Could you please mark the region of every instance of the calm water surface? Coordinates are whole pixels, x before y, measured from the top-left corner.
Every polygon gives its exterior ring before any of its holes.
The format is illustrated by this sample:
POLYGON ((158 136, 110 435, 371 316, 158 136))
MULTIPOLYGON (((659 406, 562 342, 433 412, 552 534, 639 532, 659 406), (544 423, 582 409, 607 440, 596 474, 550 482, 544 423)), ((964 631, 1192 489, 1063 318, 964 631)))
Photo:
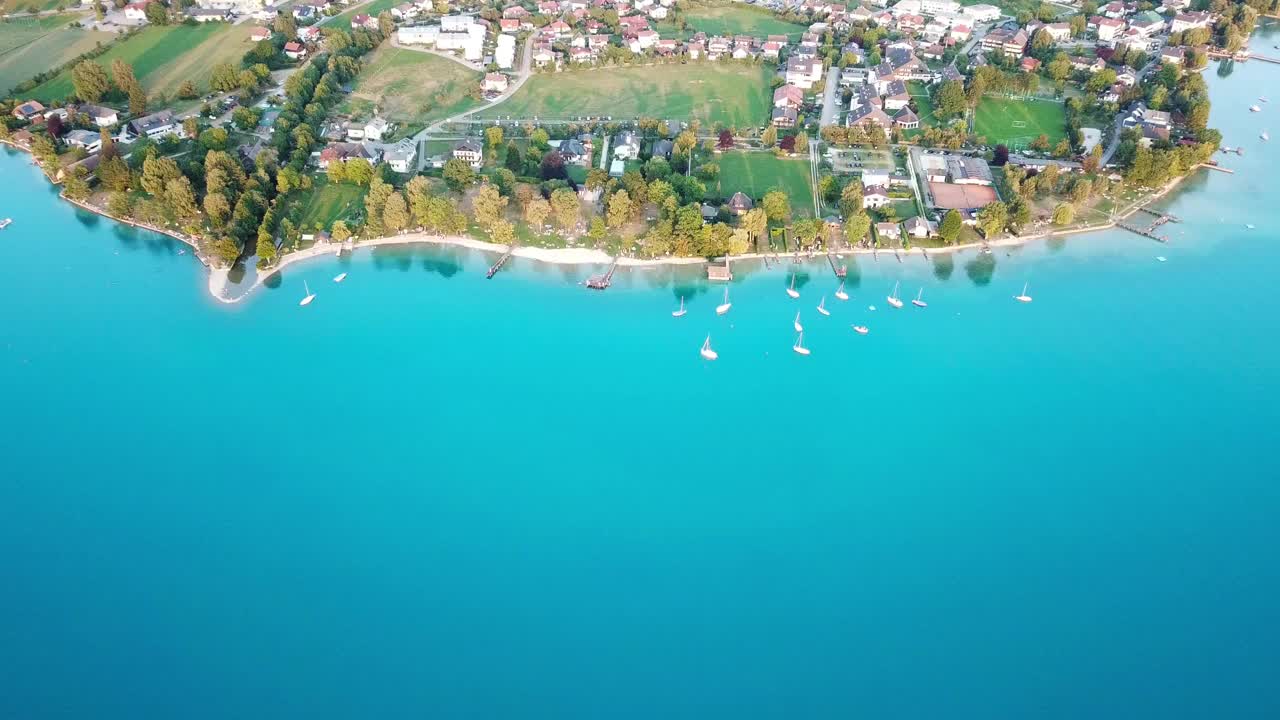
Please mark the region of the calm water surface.
POLYGON ((1273 718, 1280 715, 1280 488, 1274 445, 1280 397, 1276 146, 1256 139, 1280 108, 1245 111, 1280 68, 1255 64, 1212 78, 1216 124, 1247 156, 1223 158, 1238 174, 1202 173, 1163 204, 1183 218, 1168 246, 1113 232, 937 263, 858 260, 850 303, 835 302, 829 270, 812 264, 799 301, 785 298, 786 274, 741 267, 727 318, 713 316, 721 290, 675 270, 627 271, 607 293, 593 295, 575 284, 592 271, 516 261, 493 282, 482 277, 489 258, 465 251, 398 250, 290 267, 279 286, 234 307, 210 300, 199 265, 171 240, 123 229, 61 204, 22 156, 0 151, 1 215, 15 218, 0 240, 0 704, 0 717, 879 718, 1273 718), (898 279, 906 296, 923 286, 929 309, 888 312, 883 298, 898 279), (802 310, 810 359, 790 353, 795 310, 802 310), (707 365, 696 350, 709 331, 722 359, 707 365), (690 294, 688 317, 671 319, 679 294, 690 294), (298 309, 304 278, 319 298, 298 309), (1029 280, 1034 304, 1011 301, 1029 280), (812 310, 825 292, 830 319, 812 310))

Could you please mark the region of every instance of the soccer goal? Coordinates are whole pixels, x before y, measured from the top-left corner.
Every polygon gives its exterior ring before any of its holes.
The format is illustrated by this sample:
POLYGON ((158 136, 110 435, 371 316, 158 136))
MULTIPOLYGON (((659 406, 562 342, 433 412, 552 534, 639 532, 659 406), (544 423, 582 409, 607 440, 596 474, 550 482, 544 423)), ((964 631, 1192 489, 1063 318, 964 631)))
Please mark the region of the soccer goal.
POLYGON ((1025 129, 1028 125, 1026 121, 1017 120, 1013 120, 1011 123, 1011 127, 1017 129, 1025 129))

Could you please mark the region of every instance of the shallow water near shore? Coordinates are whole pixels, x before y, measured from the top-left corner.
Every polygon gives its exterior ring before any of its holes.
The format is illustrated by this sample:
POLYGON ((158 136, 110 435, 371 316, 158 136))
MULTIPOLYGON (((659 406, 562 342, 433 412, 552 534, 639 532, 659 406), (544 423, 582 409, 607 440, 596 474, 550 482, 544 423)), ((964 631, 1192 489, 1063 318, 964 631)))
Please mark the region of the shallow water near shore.
POLYGON ((1222 79, 1210 70, 1215 124, 1246 156, 1218 156, 1236 175, 1202 172, 1160 203, 1185 222, 1168 226, 1169 246, 1113 231, 946 259, 857 258, 843 303, 825 261, 803 265, 800 300, 785 297, 790 271, 740 266, 727 317, 713 315, 723 291, 686 267, 621 270, 607 293, 592 293, 577 284, 597 269, 515 260, 493 281, 483 277, 491 256, 464 249, 402 247, 298 264, 243 303, 223 306, 207 294, 205 270, 174 240, 121 227, 61 203, 23 156, 0 149, 1 214, 16 221, 0 234, 0 589, 0 717, 443 717, 651 718, 948 717, 981 718, 1276 717, 1280 712, 1280 563, 1280 465, 1271 446, 1280 415, 1276 277, 1280 254, 1279 194, 1271 180, 1280 150, 1256 138, 1280 108, 1245 109, 1280 76, 1280 67, 1252 62, 1222 79), (898 280, 906 300, 923 287, 928 309, 888 309, 884 298, 898 280), (799 309, 811 358, 790 352, 799 309), (696 351, 708 332, 721 359, 703 363, 696 351), (299 309, 304 279, 318 299, 299 309), (1028 281, 1033 304, 1012 301, 1028 281), (690 314, 671 318, 683 293, 690 314))

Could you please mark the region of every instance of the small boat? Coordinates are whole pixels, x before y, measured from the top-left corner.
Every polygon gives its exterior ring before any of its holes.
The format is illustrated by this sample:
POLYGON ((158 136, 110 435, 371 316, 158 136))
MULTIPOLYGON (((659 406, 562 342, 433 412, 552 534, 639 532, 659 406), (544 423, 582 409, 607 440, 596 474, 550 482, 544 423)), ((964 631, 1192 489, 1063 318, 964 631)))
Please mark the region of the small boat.
POLYGON ((1028 303, 1032 302, 1032 297, 1027 294, 1029 283, 1023 285, 1024 287, 1022 293, 1014 298, 1016 300, 1023 303, 1028 303))
POLYGON ((845 284, 843 280, 835 293, 835 297, 839 300, 843 301, 847 301, 849 299, 849 295, 844 291, 845 284))
POLYGON ((1157 256, 1156 259, 1159 262, 1166 262, 1167 258, 1164 256, 1157 256))
POLYGON ((348 273, 343 272, 333 278, 333 282, 338 283, 342 283, 346 278, 348 273))
POLYGON ((1250 106, 1249 110, 1256 113, 1261 111, 1261 109, 1257 104, 1250 106))
POLYGON ((0 230, 1 230, 9 226, 12 222, 12 218, 5 218, 0 221, 0 230))
POLYGON ((682 317, 686 314, 686 310, 683 296, 681 297, 680 308, 676 311, 671 312, 672 316, 677 318, 682 317))
POLYGON ((1251 230, 1255 229, 1255 226, 1252 224, 1246 224, 1246 229, 1251 230))
POLYGON ((315 299, 316 295, 310 291, 305 280, 304 281, 304 287, 306 294, 299 303, 300 306, 304 306, 308 305, 315 299))
POLYGON ((795 288, 795 274, 793 273, 790 287, 786 291, 788 296, 794 299, 799 297, 799 292, 795 288))
POLYGON ((895 308, 903 308, 903 302, 898 297, 899 283, 895 283, 895 286, 893 292, 890 296, 887 296, 887 300, 890 305, 895 308))
POLYGON ((922 300, 922 295, 923 289, 921 288, 918 293, 917 297, 912 302, 912 304, 918 307, 923 308, 927 307, 927 303, 922 300))
POLYGON ((806 356, 810 355, 810 349, 803 347, 803 331, 798 336, 792 350, 798 354, 806 356))
POLYGON ((1268 132, 1265 130, 1260 133, 1260 138, 1265 141, 1269 141, 1269 136, 1268 132))
POLYGON ((794 328, 798 333, 803 332, 803 327, 800 321, 800 314, 801 313, 797 312, 793 325, 794 328))
POLYGON ((860 325, 853 325, 852 327, 855 332, 861 335, 865 335, 868 334, 869 330, 866 326, 860 325))
POLYGON ((184 248, 180 248, 177 253, 177 255, 181 256, 186 254, 186 249, 184 248))
POLYGON ((700 350, 700 356, 706 360, 712 361, 717 359, 718 355, 715 351, 711 349, 709 333, 700 350))
POLYGON ((717 315, 724 315, 730 310, 731 306, 728 296, 729 294, 728 289, 726 286, 724 296, 724 302, 720 305, 716 307, 715 311, 717 315))
POLYGON ((825 296, 823 296, 820 303, 817 307, 817 311, 821 314, 825 316, 830 316, 830 311, 825 308, 825 296))

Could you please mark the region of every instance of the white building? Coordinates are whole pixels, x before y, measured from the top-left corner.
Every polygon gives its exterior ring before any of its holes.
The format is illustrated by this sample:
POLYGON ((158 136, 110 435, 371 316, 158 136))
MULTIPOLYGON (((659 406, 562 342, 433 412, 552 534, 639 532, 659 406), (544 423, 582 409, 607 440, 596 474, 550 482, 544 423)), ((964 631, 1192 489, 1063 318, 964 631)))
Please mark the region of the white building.
POLYGON ((416 169, 417 145, 412 139, 406 138, 385 150, 383 158, 393 171, 399 173, 407 173, 416 169))
POLYGON ((438 26, 419 26, 415 27, 401 27, 397 29, 397 41, 402 44, 435 45, 437 36, 439 35, 440 30, 438 26))
POLYGON ((201 9, 224 10, 241 15, 248 15, 256 13, 266 8, 263 0, 196 0, 195 5, 201 9))
POLYGON ((960 11, 965 16, 972 19, 973 22, 993 22, 1001 17, 1001 12, 999 8, 993 5, 987 4, 978 4, 964 7, 960 11))
POLYGON ((932 15, 952 14, 953 15, 961 11, 961 4, 952 0, 921 0, 920 7, 923 14, 932 15))
POLYGON ((472 26, 476 24, 473 16, 467 15, 448 15, 440 18, 440 30, 443 32, 467 32, 472 26))
POLYGON ((511 69, 514 64, 515 50, 516 46, 514 37, 507 34, 503 34, 498 36, 496 49, 494 55, 494 61, 500 69, 511 69))

